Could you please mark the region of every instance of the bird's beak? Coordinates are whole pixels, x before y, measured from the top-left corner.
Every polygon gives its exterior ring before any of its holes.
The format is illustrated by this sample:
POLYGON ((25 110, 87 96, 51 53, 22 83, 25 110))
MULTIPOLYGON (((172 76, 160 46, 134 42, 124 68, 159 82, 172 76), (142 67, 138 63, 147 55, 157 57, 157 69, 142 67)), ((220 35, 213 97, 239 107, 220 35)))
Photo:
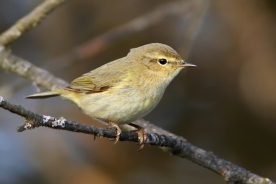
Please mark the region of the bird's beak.
POLYGON ((182 67, 198 67, 196 65, 186 62, 183 60, 182 61, 179 66, 182 67))

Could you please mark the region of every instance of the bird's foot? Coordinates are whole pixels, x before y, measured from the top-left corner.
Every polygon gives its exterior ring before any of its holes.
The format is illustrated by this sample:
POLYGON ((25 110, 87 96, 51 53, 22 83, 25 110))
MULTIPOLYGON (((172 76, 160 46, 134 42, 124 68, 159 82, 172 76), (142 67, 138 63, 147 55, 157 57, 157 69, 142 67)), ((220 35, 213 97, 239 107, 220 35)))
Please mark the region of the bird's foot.
POLYGON ((107 122, 109 123, 109 127, 107 128, 114 128, 115 126, 116 130, 116 136, 114 144, 115 144, 119 141, 120 135, 122 131, 121 130, 117 124, 112 122, 107 122))
POLYGON ((146 133, 143 128, 135 124, 131 123, 127 124, 129 125, 137 129, 138 130, 133 130, 138 134, 139 144, 139 149, 136 151, 141 151, 139 150, 143 149, 144 145, 146 141, 146 133))

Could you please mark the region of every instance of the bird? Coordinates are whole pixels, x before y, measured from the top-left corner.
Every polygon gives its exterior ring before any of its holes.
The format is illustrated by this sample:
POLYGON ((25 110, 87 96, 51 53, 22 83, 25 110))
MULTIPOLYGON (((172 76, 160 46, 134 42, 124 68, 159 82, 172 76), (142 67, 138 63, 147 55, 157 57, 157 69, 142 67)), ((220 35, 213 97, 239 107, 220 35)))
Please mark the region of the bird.
POLYGON ((34 94, 25 97, 29 99, 40 99, 58 96, 71 101, 77 105, 84 113, 91 117, 112 127, 116 127, 116 135, 115 144, 118 140, 122 129, 117 125, 129 124, 137 129, 140 146, 139 150, 143 148, 146 138, 144 130, 139 126, 132 122, 145 116, 153 110, 160 101, 168 85, 183 68, 190 67, 195 67, 196 65, 185 62, 174 49, 167 45, 159 43, 150 43, 130 50, 126 56, 103 65, 73 80, 70 85, 62 89, 34 94))

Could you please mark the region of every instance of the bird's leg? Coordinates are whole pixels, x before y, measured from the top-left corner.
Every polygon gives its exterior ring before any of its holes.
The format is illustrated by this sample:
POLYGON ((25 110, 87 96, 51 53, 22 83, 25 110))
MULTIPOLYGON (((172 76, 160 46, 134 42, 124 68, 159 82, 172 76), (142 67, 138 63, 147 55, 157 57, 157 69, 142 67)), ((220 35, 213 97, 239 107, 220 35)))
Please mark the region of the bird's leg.
POLYGON ((116 136, 114 144, 116 144, 118 142, 121 132, 122 132, 118 125, 116 123, 109 121, 106 122, 109 124, 109 128, 114 128, 115 126, 116 130, 116 136))
POLYGON ((138 134, 139 144, 140 146, 138 150, 136 151, 139 151, 143 148, 146 141, 146 133, 143 128, 135 124, 131 123, 127 124, 129 125, 137 129, 138 130, 133 130, 138 134))

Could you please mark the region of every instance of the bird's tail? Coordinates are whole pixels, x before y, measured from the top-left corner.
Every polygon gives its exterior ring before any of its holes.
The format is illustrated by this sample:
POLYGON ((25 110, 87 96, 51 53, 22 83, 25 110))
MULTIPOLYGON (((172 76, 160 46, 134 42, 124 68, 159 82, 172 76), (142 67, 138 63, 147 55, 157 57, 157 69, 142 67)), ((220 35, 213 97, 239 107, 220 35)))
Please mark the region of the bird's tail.
POLYGON ((61 95, 60 94, 59 90, 55 90, 57 91, 51 91, 39 93, 28 96, 24 97, 26 98, 31 99, 41 99, 53 97, 61 95))

